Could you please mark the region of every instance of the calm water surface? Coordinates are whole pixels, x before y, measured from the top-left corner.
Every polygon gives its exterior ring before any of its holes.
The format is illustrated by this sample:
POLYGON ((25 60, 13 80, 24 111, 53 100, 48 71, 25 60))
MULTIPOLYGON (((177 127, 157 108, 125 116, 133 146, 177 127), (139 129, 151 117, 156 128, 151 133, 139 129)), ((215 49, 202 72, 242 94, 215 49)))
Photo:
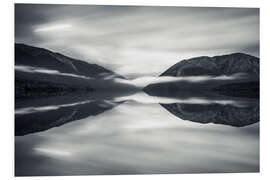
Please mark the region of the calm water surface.
POLYGON ((15 139, 15 172, 17 176, 26 175, 82 175, 105 174, 182 173, 234 172, 259 172, 259 122, 243 127, 236 127, 219 124, 203 124, 181 119, 162 107, 159 102, 168 104, 173 103, 171 99, 152 97, 141 92, 136 94, 121 96, 106 96, 107 98, 92 99, 94 97, 86 98, 75 97, 71 102, 65 101, 70 98, 46 98, 46 100, 16 101, 16 129, 17 135, 15 139), (53 121, 48 124, 42 124, 43 121, 53 121), (23 123, 28 119, 32 120, 25 124, 23 123), (43 126, 45 130, 39 127, 43 126))

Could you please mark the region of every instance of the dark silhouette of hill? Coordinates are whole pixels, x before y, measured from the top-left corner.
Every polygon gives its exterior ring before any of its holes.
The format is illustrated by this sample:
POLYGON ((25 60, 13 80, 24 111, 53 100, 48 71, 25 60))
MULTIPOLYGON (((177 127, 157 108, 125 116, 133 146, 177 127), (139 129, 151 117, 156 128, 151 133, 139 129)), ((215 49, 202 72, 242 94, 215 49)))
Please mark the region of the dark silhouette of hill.
POLYGON ((71 58, 64 55, 41 48, 30 46, 23 44, 15 44, 15 65, 22 65, 36 67, 44 68, 52 70, 56 70, 62 73, 67 73, 89 77, 94 78, 103 78, 109 76, 113 76, 119 78, 125 78, 101 66, 95 64, 91 64, 84 61, 71 58))
POLYGON ((259 59, 250 55, 239 53, 229 54, 229 55, 210 57, 204 56, 183 60, 174 65, 159 76, 187 77, 190 76, 209 76, 213 77, 224 76, 232 76, 239 73, 244 74, 244 78, 236 78, 221 80, 211 80, 195 82, 183 81, 151 84, 143 89, 146 93, 152 96, 167 97, 177 99, 194 99, 194 103, 184 103, 162 104, 160 105, 171 113, 183 120, 187 120, 198 123, 210 123, 228 125, 238 127, 243 127, 255 123, 259 121, 259 59), (196 99, 205 100, 212 103, 200 103, 196 102, 196 99), (228 104, 223 102, 233 102, 228 104))
POLYGON ((177 77, 182 76, 196 76, 209 75, 213 76, 224 75, 231 75, 237 73, 245 73, 251 75, 255 78, 259 78, 259 58, 247 54, 241 53, 233 53, 233 54, 218 56, 211 57, 205 56, 197 57, 180 61, 161 74, 161 76, 173 76, 177 77))
POLYGON ((151 84, 144 88, 145 91, 148 92, 152 89, 157 89, 165 91, 169 89, 176 91, 180 90, 191 91, 204 90, 213 91, 230 96, 241 96, 257 98, 259 97, 259 58, 245 54, 241 53, 228 54, 230 55, 209 57, 205 56, 193 58, 181 61, 174 65, 159 76, 187 77, 188 76, 210 76, 214 77, 221 76, 232 76, 236 74, 241 74, 245 75, 241 78, 235 78, 220 80, 211 80, 196 82, 185 81, 181 81, 165 83, 161 83, 151 84))
POLYGON ((111 89, 115 90, 124 89, 135 89, 134 86, 121 83, 116 83, 113 79, 120 78, 124 79, 124 77, 113 72, 98 65, 75 59, 41 48, 20 44, 15 44, 15 98, 44 97, 67 94, 75 92, 84 92, 88 93, 94 91, 102 89, 111 89))

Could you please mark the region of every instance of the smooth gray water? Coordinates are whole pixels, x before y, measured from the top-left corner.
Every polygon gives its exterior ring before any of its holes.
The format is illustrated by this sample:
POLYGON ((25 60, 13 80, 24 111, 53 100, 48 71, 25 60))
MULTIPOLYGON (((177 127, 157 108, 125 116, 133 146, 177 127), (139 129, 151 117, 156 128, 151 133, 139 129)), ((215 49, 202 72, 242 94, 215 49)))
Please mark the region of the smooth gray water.
MULTIPOLYGON (((50 95, 47 91, 24 95, 34 99, 15 99, 15 175, 81 175, 104 174, 181 173, 236 172, 259 172, 259 100, 249 100, 233 97, 228 98, 201 92, 192 93, 196 88, 195 84, 186 92, 177 94, 170 91, 151 94, 163 97, 150 96, 143 93, 117 92, 110 94, 102 93, 86 95, 77 95, 57 97, 35 98, 41 95, 50 95), (203 124, 209 121, 213 123, 203 124)), ((259 57, 260 44, 259 27, 260 17, 258 8, 188 7, 136 6, 73 5, 39 4, 15 4, 15 42, 43 48, 93 64, 97 64, 124 76, 129 80, 115 78, 111 76, 106 76, 106 82, 75 74, 67 73, 45 68, 54 65, 49 63, 44 67, 34 67, 29 58, 36 53, 30 52, 24 56, 27 64, 21 64, 20 55, 15 60, 16 79, 34 80, 54 80, 59 83, 61 78, 75 85, 88 84, 95 89, 101 88, 110 91, 125 85, 121 90, 131 86, 143 88, 152 83, 184 81, 221 81, 233 78, 242 78, 242 74, 225 75, 214 77, 209 76, 191 77, 156 77, 181 60, 193 57, 222 55, 240 52, 259 57), (81 78, 82 82, 74 78, 81 78)), ((16 84, 17 90, 24 83, 16 84)))
MULTIPOLYGON (((15 172, 17 176, 24 175, 80 175, 103 174, 116 174, 189 173, 230 172, 259 172, 259 123, 254 124, 243 127, 236 127, 214 124, 202 124, 180 119, 169 112, 159 104, 157 98, 153 98, 143 93, 139 93, 128 96, 133 98, 115 97, 114 100, 118 99, 125 100, 120 103, 113 103, 106 100, 96 106, 101 108, 110 107, 106 110, 76 121, 72 121, 61 126, 48 129, 44 131, 29 134, 22 136, 16 136, 15 141, 15 172)), ((82 112, 77 109, 73 109, 68 117, 72 116, 82 112)), ((48 109, 47 113, 47 117, 54 118, 48 113, 55 110, 48 109)), ((62 105, 58 107, 69 108, 62 105)), ((21 120, 16 117, 16 121, 21 120)))

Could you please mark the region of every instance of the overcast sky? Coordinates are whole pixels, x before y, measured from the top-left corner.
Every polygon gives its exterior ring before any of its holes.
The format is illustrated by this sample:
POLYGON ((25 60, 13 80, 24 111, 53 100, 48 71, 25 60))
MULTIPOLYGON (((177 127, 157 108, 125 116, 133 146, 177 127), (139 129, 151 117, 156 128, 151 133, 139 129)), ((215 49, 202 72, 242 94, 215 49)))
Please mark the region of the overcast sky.
POLYGON ((92 63, 96 63, 127 77, 132 78, 144 76, 157 76, 182 59, 205 55, 210 56, 226 54, 236 52, 241 52, 250 54, 259 57, 259 9, 237 8, 198 8, 176 7, 110 6, 76 5, 35 5, 15 4, 15 39, 16 43, 23 43, 40 47, 59 52, 65 55, 92 63))

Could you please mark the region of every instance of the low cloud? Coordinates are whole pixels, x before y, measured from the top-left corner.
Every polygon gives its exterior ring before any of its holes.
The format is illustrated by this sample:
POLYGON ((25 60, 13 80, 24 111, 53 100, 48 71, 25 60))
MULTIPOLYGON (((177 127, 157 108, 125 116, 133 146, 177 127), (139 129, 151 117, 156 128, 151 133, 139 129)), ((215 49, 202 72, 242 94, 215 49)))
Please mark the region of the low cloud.
POLYGON ((248 77, 248 75, 244 73, 238 73, 231 75, 211 76, 195 76, 175 77, 170 76, 150 77, 146 77, 136 78, 132 80, 119 79, 115 79, 115 82, 124 83, 136 86, 141 88, 145 87, 150 84, 165 83, 175 82, 184 81, 195 83, 207 81, 215 81, 219 80, 220 81, 229 80, 244 79, 248 77))
POLYGON ((16 71, 19 71, 29 73, 38 73, 47 74, 56 75, 67 76, 79 78, 88 79, 93 79, 93 78, 86 76, 79 75, 68 73, 63 73, 56 70, 54 70, 43 68, 36 67, 30 66, 16 65, 15 68, 16 71))

